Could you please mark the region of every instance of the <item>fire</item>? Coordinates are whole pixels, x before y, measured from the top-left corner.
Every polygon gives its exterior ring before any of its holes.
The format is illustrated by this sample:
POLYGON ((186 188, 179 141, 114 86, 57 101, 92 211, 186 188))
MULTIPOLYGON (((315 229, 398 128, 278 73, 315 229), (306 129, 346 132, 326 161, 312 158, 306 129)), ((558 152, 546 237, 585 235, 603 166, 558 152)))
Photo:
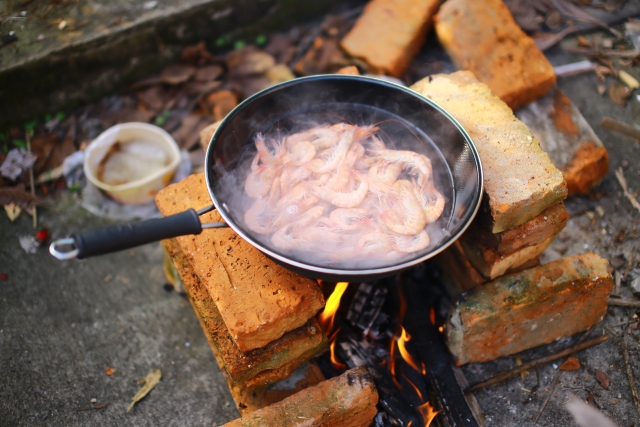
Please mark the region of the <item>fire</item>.
POLYGON ((429 317, 431 324, 435 326, 436 324, 436 315, 434 307, 431 307, 430 310, 429 317))
POLYGON ((435 411, 434 409, 429 402, 426 402, 425 404, 418 406, 418 409, 422 415, 425 423, 425 427, 428 427, 436 416, 437 414, 441 412, 442 411, 435 411))
POLYGON ((348 282, 338 282, 333 292, 329 297, 326 302, 324 311, 320 314, 319 318, 319 322, 325 333, 329 334, 333 328, 334 319, 338 308, 339 308, 340 300, 348 285, 348 282))
POLYGON ((409 380, 409 378, 404 375, 403 374, 404 379, 411 385, 421 401, 423 400, 422 394, 419 389, 413 382, 409 380))
POLYGON ((337 358, 335 354, 335 347, 337 340, 338 333, 340 332, 340 328, 329 338, 330 344, 330 359, 333 366, 337 369, 345 369, 346 365, 337 360, 337 358))
POLYGON ((421 368, 417 364, 409 352, 406 348, 406 343, 412 338, 406 332, 403 326, 402 331, 401 337, 397 340, 399 351, 403 359, 413 368, 417 371, 421 373, 421 368))

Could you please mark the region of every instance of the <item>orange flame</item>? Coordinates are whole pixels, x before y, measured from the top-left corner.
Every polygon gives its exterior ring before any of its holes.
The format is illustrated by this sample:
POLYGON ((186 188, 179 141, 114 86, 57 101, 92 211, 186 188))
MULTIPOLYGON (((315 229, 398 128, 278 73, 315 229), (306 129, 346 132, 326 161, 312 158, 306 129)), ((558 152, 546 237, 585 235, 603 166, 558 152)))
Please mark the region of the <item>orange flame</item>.
POLYGON ((337 360, 337 358, 335 354, 335 347, 337 340, 337 336, 341 328, 337 328, 339 329, 329 338, 330 344, 330 359, 333 366, 337 369, 345 369, 346 365, 337 360))
POLYGON ((418 406, 418 409, 422 415, 425 423, 425 427, 428 427, 436 416, 436 415, 442 411, 437 411, 436 412, 429 402, 426 402, 425 404, 418 406))
POLYGON ((411 381, 409 379, 407 376, 403 375, 404 379, 411 385, 421 401, 423 400, 422 394, 417 386, 411 381))
POLYGON ((422 375, 426 375, 427 374, 426 367, 424 361, 422 361, 421 364, 422 369, 421 371, 422 375))
POLYGON ((326 302, 324 311, 320 314, 319 318, 319 322, 324 331, 328 334, 333 328, 334 319, 338 308, 339 308, 340 300, 348 285, 348 282, 338 282, 333 292, 329 297, 326 302))
POLYGON ((418 366, 416 362, 406 348, 406 344, 411 338, 406 332, 403 326, 402 331, 401 337, 397 340, 399 350, 402 357, 409 365, 417 371, 421 373, 421 369, 418 366))
POLYGON ((434 307, 431 307, 430 309, 429 316, 430 321, 435 327, 436 323, 436 315, 434 307))

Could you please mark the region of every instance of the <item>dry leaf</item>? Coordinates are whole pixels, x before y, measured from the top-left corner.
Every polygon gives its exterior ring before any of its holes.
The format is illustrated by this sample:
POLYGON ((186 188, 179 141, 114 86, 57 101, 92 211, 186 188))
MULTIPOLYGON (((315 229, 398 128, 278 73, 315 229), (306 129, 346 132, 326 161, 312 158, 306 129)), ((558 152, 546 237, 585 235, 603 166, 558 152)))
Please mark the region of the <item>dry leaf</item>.
POLYGON ((109 376, 113 375, 116 371, 111 367, 107 367, 104 372, 105 372, 105 375, 109 376))
POLYGON ((265 52, 250 46, 243 49, 232 52, 227 56, 227 64, 230 77, 244 76, 264 74, 270 69, 275 66, 275 60, 272 56, 265 52))
POLYGON ((640 84, 637 79, 636 79, 628 73, 623 70, 619 70, 618 72, 618 76, 622 82, 626 84, 631 90, 636 89, 640 87, 640 84))
POLYGON ((608 388, 610 384, 610 380, 609 378, 603 371, 596 369, 595 371, 595 375, 596 379, 604 389, 608 389, 608 388))
POLYGON ((177 85, 185 82, 191 78, 195 73, 195 68, 189 65, 181 64, 170 64, 163 70, 159 78, 161 82, 166 84, 173 85, 177 85))
POLYGON ((4 206, 5 211, 10 221, 13 222, 20 215, 21 211, 20 207, 16 204, 12 202, 4 206))
POLYGON ((204 151, 206 151, 213 135, 221 123, 221 121, 218 121, 209 125, 200 131, 200 143, 204 151))
POLYGON ((37 159, 37 156, 33 153, 22 148, 14 148, 9 151, 5 159, 0 166, 0 174, 5 177, 14 181, 21 175, 23 171, 33 166, 37 159))
POLYGON ((580 368, 580 364, 579 360, 575 357, 570 357, 558 368, 562 371, 574 371, 579 369, 580 368))
POLYGON ((137 92, 136 95, 137 99, 147 108, 156 114, 162 111, 169 98, 167 91, 160 85, 155 85, 143 90, 137 92))
POLYGON ((222 90, 211 93, 207 96, 204 101, 208 111, 213 114, 215 120, 218 121, 222 120, 231 110, 237 106, 238 102, 238 98, 235 93, 227 90, 222 90))
POLYGON ((194 79, 201 82, 206 82, 215 80, 222 75, 224 69, 219 65, 214 65, 208 65, 197 69, 194 79))
POLYGON ((616 425, 599 411, 580 399, 574 397, 566 404, 566 408, 572 415, 578 426, 583 427, 616 427, 616 425))
POLYGON ((629 97, 631 95, 632 89, 624 85, 613 82, 609 88, 609 95, 612 101, 617 104, 622 106, 626 106, 626 101, 629 97))
POLYGON ((0 204, 4 205, 8 205, 14 203, 19 206, 23 208, 29 207, 35 205, 40 205, 43 203, 42 199, 22 189, 14 187, 0 187, 0 204))
POLYGON ((161 378, 162 374, 160 369, 151 372, 147 375, 143 381, 144 385, 136 394, 132 399, 132 401, 127 410, 127 413, 131 411, 131 410, 135 404, 146 396, 159 382, 161 378))

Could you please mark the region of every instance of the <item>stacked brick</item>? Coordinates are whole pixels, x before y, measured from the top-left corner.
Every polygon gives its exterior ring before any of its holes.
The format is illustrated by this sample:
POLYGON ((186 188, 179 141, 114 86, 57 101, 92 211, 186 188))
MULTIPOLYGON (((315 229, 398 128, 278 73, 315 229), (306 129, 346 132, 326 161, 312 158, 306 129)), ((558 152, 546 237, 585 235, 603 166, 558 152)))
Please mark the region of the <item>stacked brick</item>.
POLYGON ((450 311, 446 334, 449 347, 458 364, 489 360, 531 348, 586 329, 600 320, 606 311, 606 298, 613 284, 606 260, 592 254, 582 255, 539 266, 539 257, 570 219, 563 204, 568 192, 566 180, 525 124, 515 117, 510 107, 469 71, 459 71, 448 75, 435 75, 417 82, 412 88, 442 106, 460 122, 475 143, 481 159, 484 176, 484 193, 481 209, 470 227, 456 243, 439 257, 451 295, 456 297, 450 311))

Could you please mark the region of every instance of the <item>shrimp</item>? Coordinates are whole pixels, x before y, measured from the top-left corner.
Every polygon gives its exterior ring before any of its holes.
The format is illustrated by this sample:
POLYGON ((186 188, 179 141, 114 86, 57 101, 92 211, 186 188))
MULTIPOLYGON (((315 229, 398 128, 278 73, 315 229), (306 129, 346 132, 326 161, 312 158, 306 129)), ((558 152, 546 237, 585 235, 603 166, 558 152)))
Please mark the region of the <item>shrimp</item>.
POLYGON ((328 186, 318 185, 311 186, 311 191, 320 198, 329 202, 338 207, 345 208, 353 208, 359 205, 366 197, 368 190, 368 181, 359 176, 360 184, 354 191, 348 192, 340 192, 333 189, 328 186))
POLYGON ((270 152, 265 143, 262 134, 258 133, 256 137, 255 142, 257 153, 252 162, 251 167, 251 172, 247 175, 244 188, 248 196, 254 198, 260 198, 264 196, 269 192, 273 180, 279 175, 282 164, 282 160, 283 152, 280 146, 274 142, 275 154, 270 152))
POLYGON ((300 237, 304 235, 305 228, 321 217, 324 211, 324 207, 320 206, 315 206, 302 214, 299 218, 288 224, 278 229, 272 236, 271 242, 278 248, 285 250, 311 250, 313 246, 312 242, 301 238, 300 237))
POLYGON ((362 224, 370 218, 368 218, 369 210, 354 208, 349 209, 343 208, 339 208, 334 210, 330 213, 329 218, 337 228, 348 231, 360 229, 364 225, 362 224))
POLYGON ((387 233, 381 232, 372 232, 361 235, 356 244, 357 251, 370 257, 381 258, 385 260, 393 260, 404 256, 404 254, 394 250, 392 246, 390 237, 387 233))
POLYGON ((294 188, 299 183, 309 179, 313 173, 303 165, 298 166, 290 165, 286 165, 282 171, 280 178, 282 193, 286 194, 294 188))
POLYGON ((389 164, 385 165, 380 163, 374 165, 369 169, 367 178, 372 191, 384 193, 388 192, 389 188, 395 183, 402 170, 402 165, 398 164, 389 164))
POLYGON ((246 225, 253 231, 260 234, 270 234, 273 230, 273 225, 272 221, 275 213, 273 209, 275 203, 278 199, 280 194, 280 182, 278 176, 274 180, 269 193, 269 197, 256 199, 250 208, 245 212, 244 219, 246 225))
POLYGON ((352 144, 354 136, 354 132, 352 130, 347 132, 343 133, 339 141, 336 146, 328 150, 326 158, 318 157, 309 162, 308 166, 314 173, 323 174, 335 170, 340 163, 345 157, 352 144))
POLYGON ((364 155, 365 149, 360 143, 354 143, 345 157, 338 166, 336 173, 328 180, 326 185, 337 191, 345 187, 348 183, 353 166, 358 159, 364 155))
POLYGON ((288 223, 314 206, 318 202, 319 198, 310 191, 310 186, 317 185, 317 181, 305 181, 295 186, 291 191, 280 198, 275 204, 275 211, 278 212, 274 220, 274 229, 277 229, 288 223))
POLYGON ((286 145, 290 149, 299 142, 303 141, 310 142, 316 150, 318 150, 334 146, 339 142, 340 134, 331 128, 323 126, 319 126, 306 131, 294 134, 288 137, 286 141, 286 145))
POLYGON ((409 235, 417 234, 426 226, 427 220, 423 209, 413 193, 413 187, 412 183, 406 180, 400 180, 393 184, 393 188, 394 192, 387 195, 384 201, 388 209, 381 213, 379 217, 384 224, 395 233, 409 235))
POLYGON ((300 165, 310 161, 316 156, 316 148, 311 142, 307 141, 301 141, 290 147, 288 154, 287 155, 287 160, 291 162, 294 165, 300 165))
POLYGON ((442 194, 431 184, 424 186, 413 184, 413 192, 422 207, 426 217, 427 223, 433 223, 442 215, 445 204, 445 200, 442 194))
POLYGON ((369 149, 375 157, 389 163, 397 163, 401 164, 403 168, 416 175, 420 183, 427 183, 431 175, 432 167, 430 159, 426 156, 413 151, 403 150, 395 150, 383 149, 378 145, 374 145, 369 149))
POLYGON ((419 233, 411 236, 401 235, 396 234, 391 237, 391 245, 394 250, 405 253, 409 253, 416 252, 422 250, 426 248, 430 245, 430 238, 426 230, 423 230, 419 233))

